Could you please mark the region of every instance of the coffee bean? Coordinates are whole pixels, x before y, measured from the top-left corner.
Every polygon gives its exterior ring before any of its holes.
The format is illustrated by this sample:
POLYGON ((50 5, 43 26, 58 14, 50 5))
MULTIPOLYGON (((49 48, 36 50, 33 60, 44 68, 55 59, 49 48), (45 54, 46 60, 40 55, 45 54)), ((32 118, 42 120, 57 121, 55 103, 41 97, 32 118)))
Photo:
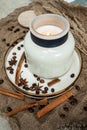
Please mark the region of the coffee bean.
POLYGON ((25 86, 23 86, 23 89, 25 89, 25 86))
POLYGON ((61 119, 62 118, 65 118, 66 117, 65 114, 60 114, 61 119))
POLYGON ((20 83, 18 83, 19 88, 21 86, 23 85, 20 83))
POLYGON ((35 83, 32 84, 33 88, 34 87, 38 85, 35 83))
POLYGON ((30 88, 26 86, 23 86, 23 89, 28 90, 30 90, 30 88))
POLYGON ((7 109, 8 112, 11 112, 12 110, 12 108, 8 106, 7 109))
POLYGON ((75 76, 75 74, 73 73, 69 76, 72 78, 76 77, 75 76))
POLYGON ((37 77, 37 81, 40 81, 40 77, 37 77))
POLYGON ((16 52, 11 53, 14 55, 16 55, 16 52))
POLYGON ((27 68, 28 68, 28 64, 25 64, 24 67, 27 68))
POLYGON ((41 92, 38 90, 36 90, 36 94, 39 94, 41 92))
POLYGON ((48 91, 48 87, 44 87, 44 90, 48 91))
POLYGON ((15 26, 11 26, 12 30, 14 27, 15 26))
POLYGON ((13 70, 10 70, 10 74, 13 74, 14 73, 13 70))
POLYGON ((23 31, 23 33, 26 33, 26 31, 23 31))
POLYGON ((73 97, 69 98, 71 106, 72 105, 76 105, 78 102, 78 100, 72 96, 73 97))
POLYGON ((3 79, 0 79, 0 84, 1 84, 5 81, 3 79))
POLYGON ((40 83, 44 83, 45 81, 42 79, 40 79, 40 83))
POLYGON ((5 44, 8 46, 10 46, 10 43, 5 44))
POLYGON ((84 108, 84 111, 87 111, 87 106, 84 106, 83 110, 84 108))
POLYGON ((47 93, 47 90, 43 90, 42 93, 45 94, 47 93))
POLYGON ((32 107, 33 108, 28 108, 29 112, 32 113, 34 112, 34 108, 32 107))
POLYGON ((75 85, 76 90, 78 90, 79 92, 80 88, 78 85, 77 85, 75 85))
POLYGON ((32 74, 35 75, 33 76, 37 78, 38 76, 36 74, 32 74))
POLYGON ((63 107, 64 111, 68 112, 69 110, 70 109, 66 106, 63 107))
POLYGON ((40 110, 45 107, 45 105, 41 105, 38 107, 39 109, 40 110))
POLYGON ((18 28, 14 30, 14 34, 15 33, 19 31, 21 30, 18 28))
POLYGON ((55 90, 54 88, 51 88, 51 89, 52 94, 55 90))
POLYGON ((15 56, 11 57, 15 60, 17 57, 15 56))
POLYGON ((73 96, 72 96, 68 99, 71 100, 75 97, 73 96))
POLYGON ((13 29, 9 27, 8 30, 10 31, 14 30, 13 29))
POLYGON ((71 29, 75 29, 71 26, 70 27, 71 29))
POLYGON ((24 47, 23 43, 21 46, 22 47, 24 47))
POLYGON ((21 50, 21 48, 19 47, 16 48, 19 50, 21 50))
POLYGON ((1 40, 4 42, 7 40, 4 38, 1 40))
POLYGON ((26 87, 25 90, 30 90, 30 88, 28 87, 26 87))

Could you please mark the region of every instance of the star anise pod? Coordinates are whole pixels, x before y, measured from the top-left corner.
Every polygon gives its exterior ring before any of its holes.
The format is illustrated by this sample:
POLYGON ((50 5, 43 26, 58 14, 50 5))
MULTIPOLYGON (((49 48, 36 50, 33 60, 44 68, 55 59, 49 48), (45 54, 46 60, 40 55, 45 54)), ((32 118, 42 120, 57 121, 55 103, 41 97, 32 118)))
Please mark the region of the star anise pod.
POLYGON ((13 58, 13 60, 12 58, 9 62, 9 65, 14 66, 12 65, 16 65, 17 61, 17 60, 13 58))
POLYGON ((41 90, 41 87, 38 85, 36 85, 35 88, 35 90, 41 90))
POLYGON ((31 91, 35 91, 37 95, 38 94, 41 93, 39 92, 43 90, 40 88, 44 86, 40 86, 38 82, 38 84, 35 83, 33 84, 32 85, 30 88, 31 91))
POLYGON ((10 66, 5 69, 9 70, 13 70, 14 69, 10 66))
POLYGON ((27 83, 26 79, 20 78, 20 82, 23 86, 27 86, 27 85, 28 81, 27 83))
POLYGON ((10 66, 6 68, 10 73, 11 74, 15 73, 14 72, 14 68, 13 70, 12 66, 10 66))

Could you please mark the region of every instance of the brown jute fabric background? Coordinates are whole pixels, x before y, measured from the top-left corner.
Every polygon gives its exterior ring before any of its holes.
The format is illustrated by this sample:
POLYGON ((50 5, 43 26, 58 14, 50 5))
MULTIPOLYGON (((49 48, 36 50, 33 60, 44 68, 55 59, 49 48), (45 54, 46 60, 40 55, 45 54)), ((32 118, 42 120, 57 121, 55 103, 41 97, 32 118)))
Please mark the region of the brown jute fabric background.
MULTIPOLYGON (((26 34, 28 30, 28 29, 24 28, 20 25, 18 23, 17 19, 19 14, 24 11, 29 10, 34 10, 36 14, 37 15, 45 13, 52 13, 59 14, 64 16, 69 20, 71 28, 71 32, 73 33, 76 43, 76 45, 81 47, 80 48, 86 53, 87 47, 87 7, 82 7, 78 5, 69 5, 64 2, 61 0, 39 0, 35 2, 34 2, 29 5, 15 10, 15 11, 5 18, 0 20, 0 79, 4 79, 4 83, 0 84, 0 87, 8 89, 14 91, 14 87, 13 86, 8 79, 5 73, 4 66, 4 60, 5 54, 8 49, 10 45, 16 44, 23 39, 26 34)), ((80 130, 86 130, 87 128, 87 56, 82 53, 81 52, 83 62, 82 67, 81 73, 80 73, 79 77, 75 83, 73 89, 75 93, 74 97, 68 100, 61 105, 56 108, 40 119, 37 119, 36 115, 36 111, 38 111, 38 108, 34 108, 34 113, 32 113, 28 110, 23 111, 9 118, 10 123, 13 130, 66 130, 71 130, 71 129, 75 130, 79 129, 80 130)), ((3 95, 0 94, 0 113, 4 113, 4 115, 7 111, 7 107, 9 106, 13 109, 27 102, 34 101, 34 99, 31 99, 26 97, 24 101, 22 101, 3 95)), ((50 102, 52 101, 51 99, 50 102)))

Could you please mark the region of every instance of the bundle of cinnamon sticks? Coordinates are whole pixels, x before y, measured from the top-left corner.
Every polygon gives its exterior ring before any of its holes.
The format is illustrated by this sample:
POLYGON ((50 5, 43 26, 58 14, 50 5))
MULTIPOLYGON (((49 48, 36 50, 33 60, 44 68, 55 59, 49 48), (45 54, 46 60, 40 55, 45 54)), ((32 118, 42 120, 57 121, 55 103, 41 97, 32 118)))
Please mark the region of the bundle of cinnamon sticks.
POLYGON ((46 105, 46 106, 37 112, 36 116, 39 118, 40 118, 56 107, 65 101, 70 97, 72 96, 72 91, 69 91, 67 92, 54 100, 54 101, 47 105, 48 100, 46 99, 48 98, 43 98, 42 100, 34 102, 28 103, 25 104, 17 108, 16 108, 10 112, 7 113, 8 116, 11 116, 23 110, 25 110, 34 106, 42 105, 46 105))
MULTIPOLYGON (((25 110, 34 106, 39 106, 37 105, 45 104, 46 106, 42 109, 37 112, 37 117, 39 118, 43 116, 50 111, 62 103, 66 100, 71 96, 72 96, 72 92, 70 91, 67 92, 61 96, 57 98, 52 102, 50 104, 46 105, 47 101, 48 101, 47 98, 45 98, 37 102, 35 102, 27 103, 17 108, 16 108, 10 112, 7 113, 8 116, 11 116, 23 110, 25 110)), ((0 89, 0 93, 3 94, 8 95, 6 96, 11 96, 15 98, 22 99, 22 100, 24 99, 24 95, 22 94, 17 93, 9 91, 4 89, 0 89)), ((25 53, 23 51, 23 53, 19 62, 19 63, 17 67, 15 79, 15 82, 18 86, 20 72, 22 65, 23 62, 25 57, 25 53)), ((61 81, 59 80, 61 79, 56 78, 51 81, 49 81, 47 85, 50 87, 55 84, 61 81)))

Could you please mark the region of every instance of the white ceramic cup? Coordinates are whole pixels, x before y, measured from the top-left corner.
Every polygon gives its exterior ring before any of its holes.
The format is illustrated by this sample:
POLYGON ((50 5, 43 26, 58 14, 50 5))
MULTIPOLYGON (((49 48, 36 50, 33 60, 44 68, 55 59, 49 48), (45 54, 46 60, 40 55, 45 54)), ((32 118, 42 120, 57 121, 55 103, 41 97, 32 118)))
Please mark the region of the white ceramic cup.
MULTIPOLYGON (((32 73, 37 75, 41 77, 48 78, 52 78, 59 77, 65 74, 70 68, 73 61, 72 60, 75 44, 75 42, 73 36, 69 30, 70 30, 70 26, 68 21, 62 16, 55 14, 42 14, 44 15, 37 16, 34 18, 30 25, 30 30, 27 34, 24 41, 24 46, 26 55, 29 65, 29 69, 32 73), (62 30, 60 33, 56 34, 49 35, 38 32, 37 29, 42 26, 51 26, 49 25, 54 26, 61 28, 62 30)), ((50 30, 49 28, 48 31, 50 30)))

